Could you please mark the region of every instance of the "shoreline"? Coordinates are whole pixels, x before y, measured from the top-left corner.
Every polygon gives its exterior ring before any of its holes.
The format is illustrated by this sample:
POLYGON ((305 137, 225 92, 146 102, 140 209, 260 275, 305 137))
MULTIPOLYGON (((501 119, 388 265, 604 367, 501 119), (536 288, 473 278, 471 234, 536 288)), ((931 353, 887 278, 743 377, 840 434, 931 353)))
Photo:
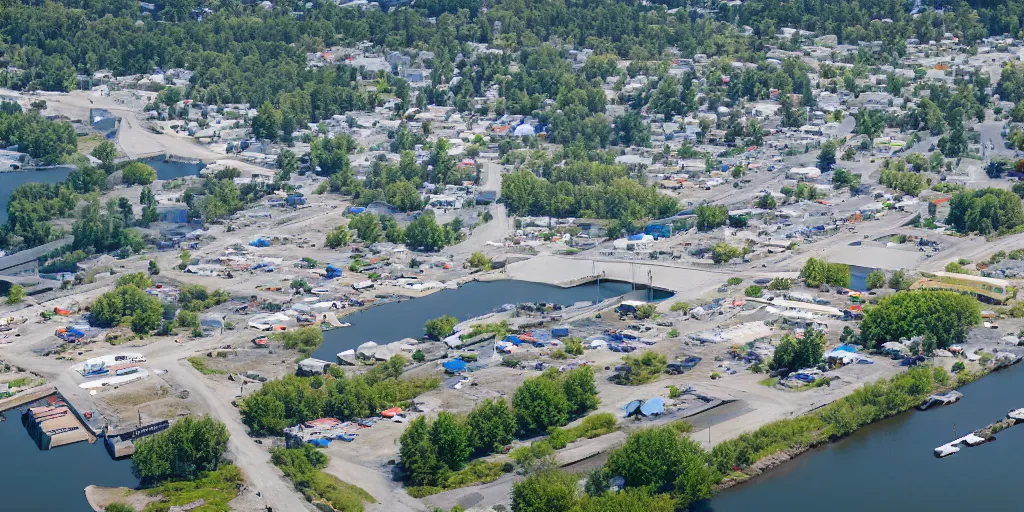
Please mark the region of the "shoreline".
MULTIPOLYGON (((715 495, 739 485, 750 482, 770 471, 779 467, 814 449, 841 442, 862 429, 888 419, 894 418, 901 415, 917 411, 916 407, 912 407, 899 413, 868 423, 845 435, 834 439, 828 439, 804 446, 787 448, 758 460, 749 466, 725 476, 721 482, 712 488, 715 495), (736 476, 740 474, 745 475, 745 478, 730 477, 730 475, 736 476)), ((1010 365, 986 371, 971 381, 963 384, 965 386, 982 379, 993 373, 1011 368, 1017 365, 1019 360, 1010 365)), ((805 416, 846 397, 847 395, 820 406, 794 418, 805 416)), ((963 386, 952 386, 937 388, 932 393, 941 393, 956 389, 963 386)))

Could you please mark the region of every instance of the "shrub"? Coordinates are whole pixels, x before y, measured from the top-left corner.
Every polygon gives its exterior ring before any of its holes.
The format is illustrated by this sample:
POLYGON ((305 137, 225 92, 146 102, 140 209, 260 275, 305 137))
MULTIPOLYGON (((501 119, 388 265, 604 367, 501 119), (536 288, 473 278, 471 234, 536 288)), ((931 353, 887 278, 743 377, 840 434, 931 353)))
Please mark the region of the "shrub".
POLYGON ((441 340, 451 335, 454 331, 454 327, 458 324, 458 320, 454 317, 446 315, 426 321, 424 328, 427 336, 435 340, 441 340))
POLYGON ((678 301, 671 305, 670 310, 673 312, 679 312, 688 313, 692 306, 688 302, 678 301))
POLYGON ((742 283, 744 279, 737 277, 730 277, 727 281, 727 285, 732 286, 738 285, 742 283))
POLYGON ((667 367, 667 359, 665 355, 650 351, 648 351, 639 356, 627 355, 623 358, 623 364, 627 368, 618 374, 616 381, 620 384, 629 385, 638 385, 653 381, 659 375, 664 372, 667 367))
POLYGON ((757 298, 761 297, 763 293, 763 289, 757 285, 752 285, 747 287, 744 291, 744 295, 748 297, 752 297, 757 298))

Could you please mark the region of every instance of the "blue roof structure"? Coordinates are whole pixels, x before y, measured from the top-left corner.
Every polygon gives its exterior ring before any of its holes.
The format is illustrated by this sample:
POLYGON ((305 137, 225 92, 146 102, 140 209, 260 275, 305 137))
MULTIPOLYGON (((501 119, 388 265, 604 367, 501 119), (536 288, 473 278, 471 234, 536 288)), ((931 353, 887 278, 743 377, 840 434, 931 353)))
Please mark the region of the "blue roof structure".
POLYGON ((466 362, 460 359, 453 359, 442 364, 442 366, 448 371, 453 372, 458 372, 464 370, 467 366, 466 362))

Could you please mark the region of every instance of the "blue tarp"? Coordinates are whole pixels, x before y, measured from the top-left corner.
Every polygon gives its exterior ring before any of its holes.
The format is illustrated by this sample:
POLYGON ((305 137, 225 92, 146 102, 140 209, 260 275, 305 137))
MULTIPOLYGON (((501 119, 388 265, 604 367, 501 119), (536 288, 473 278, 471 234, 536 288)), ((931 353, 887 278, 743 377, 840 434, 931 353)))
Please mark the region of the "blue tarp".
POLYGON ((318 438, 314 439, 309 439, 308 443, 320 448, 325 448, 329 445, 330 441, 324 438, 318 438))
POLYGON ((336 278, 342 276, 342 269, 329 264, 326 268, 326 278, 336 278))
POLYGON ((457 372, 461 371, 465 369, 467 365, 463 360, 459 359, 453 359, 441 365, 448 371, 453 372, 457 372))
POLYGON ((512 335, 510 335, 505 338, 505 342, 509 342, 516 346, 521 345, 522 341, 518 336, 512 335))
POLYGON ((631 235, 627 237, 628 240, 633 241, 642 241, 645 234, 641 233, 639 234, 631 235))
POLYGON ((839 351, 844 351, 853 353, 858 352, 856 348, 852 346, 847 344, 843 344, 835 348, 834 350, 839 351))
POLYGON ((626 414, 626 418, 636 414, 640 410, 642 405, 643 405, 643 401, 639 400, 633 400, 627 404, 624 408, 626 414))
POLYGON ((249 245, 255 247, 267 247, 271 246, 271 242, 263 238, 258 238, 250 242, 249 245))
POLYGON ((654 397, 644 402, 639 411, 645 416, 658 415, 664 413, 664 399, 660 397, 654 397))
POLYGON ((354 207, 354 206, 349 208, 349 211, 354 214, 358 214, 362 213, 367 209, 364 207, 354 207))
POLYGON ((569 335, 569 329, 566 327, 557 327, 552 329, 552 335, 557 338, 565 337, 569 335))

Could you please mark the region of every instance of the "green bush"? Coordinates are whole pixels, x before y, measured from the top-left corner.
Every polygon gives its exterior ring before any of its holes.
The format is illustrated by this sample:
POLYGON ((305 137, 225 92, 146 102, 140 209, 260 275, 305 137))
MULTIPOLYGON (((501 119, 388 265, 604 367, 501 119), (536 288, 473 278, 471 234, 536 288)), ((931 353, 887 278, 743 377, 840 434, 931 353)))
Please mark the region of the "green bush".
POLYGON ((738 285, 742 283, 744 279, 737 277, 730 277, 727 281, 727 285, 732 286, 738 285))
POLYGON ((762 287, 756 285, 752 285, 747 287, 744 291, 744 295, 748 297, 752 297, 757 298, 761 297, 763 293, 762 287))
POLYGON ((322 345, 324 340, 323 335, 323 331, 317 327, 305 327, 297 329, 284 331, 275 334, 275 338, 282 342, 286 349, 298 350, 299 352, 308 357, 322 345))
POLYGON ((441 340, 451 335, 454 331, 454 327, 458 324, 458 320, 454 317, 447 315, 446 315, 426 321, 424 328, 426 335, 432 339, 437 340, 441 340))
POLYGON ((679 301, 672 304, 670 308, 671 312, 679 312, 688 313, 692 306, 688 302, 679 301))
POLYGON ((641 385, 652 381, 665 371, 667 367, 667 359, 665 355, 650 351, 648 351, 639 356, 632 355, 632 354, 624 356, 622 364, 628 368, 618 374, 616 381, 620 384, 629 385, 641 385))

